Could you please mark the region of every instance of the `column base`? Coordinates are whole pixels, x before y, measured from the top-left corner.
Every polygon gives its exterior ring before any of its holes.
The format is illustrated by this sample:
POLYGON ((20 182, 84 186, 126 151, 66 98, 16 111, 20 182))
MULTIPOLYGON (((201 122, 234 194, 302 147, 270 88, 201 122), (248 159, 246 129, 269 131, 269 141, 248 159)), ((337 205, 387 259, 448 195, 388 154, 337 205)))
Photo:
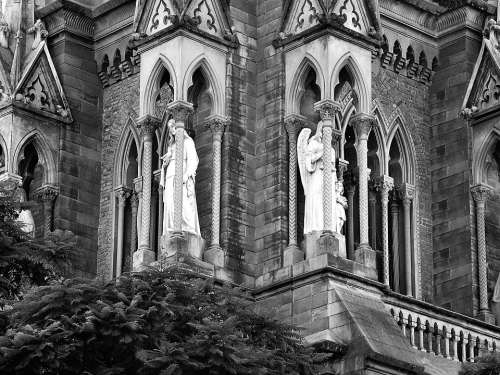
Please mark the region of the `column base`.
POLYGON ((360 244, 355 251, 354 256, 354 261, 360 263, 369 268, 374 270, 375 276, 377 273, 377 264, 376 260, 377 256, 377 252, 371 248, 369 244, 360 244))
POLYGON ((188 269, 197 273, 203 275, 210 277, 215 277, 215 270, 214 265, 193 257, 188 254, 176 253, 169 256, 166 254, 161 254, 158 261, 151 265, 158 269, 162 270, 174 265, 178 267, 188 269))
POLYGON ((481 320, 487 323, 495 325, 496 319, 494 315, 488 310, 480 310, 478 317, 481 320))
POLYGON ((283 267, 291 266, 292 265, 302 261, 305 259, 305 253, 296 245, 290 245, 284 250, 283 257, 283 267))
POLYGON ((135 272, 139 272, 144 270, 149 266, 155 261, 155 253, 152 251, 148 249, 142 248, 144 249, 139 249, 133 253, 133 271, 135 272))
POLYGON ((225 266, 225 253, 223 249, 218 245, 212 245, 204 252, 203 256, 203 260, 217 267, 221 268, 225 266))

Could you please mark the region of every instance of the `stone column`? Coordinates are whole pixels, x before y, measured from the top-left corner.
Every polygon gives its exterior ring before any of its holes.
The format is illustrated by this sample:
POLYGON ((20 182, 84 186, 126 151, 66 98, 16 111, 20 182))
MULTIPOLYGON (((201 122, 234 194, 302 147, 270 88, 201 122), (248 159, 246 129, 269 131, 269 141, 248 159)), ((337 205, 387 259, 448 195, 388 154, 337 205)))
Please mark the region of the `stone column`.
POLYGON ((137 248, 137 218, 138 214, 139 196, 137 192, 131 194, 130 202, 131 200, 131 228, 130 237, 131 235, 130 244, 130 249, 131 253, 130 255, 130 259, 133 259, 133 255, 137 248))
POLYGON ((376 249, 377 244, 376 242, 377 238, 376 217, 376 209, 377 197, 374 184, 370 184, 372 185, 369 191, 369 213, 370 229, 369 234, 370 232, 370 244, 373 249, 376 249))
POLYGON ((182 204, 183 198, 182 194, 183 186, 183 172, 184 168, 183 164, 184 158, 184 135, 185 123, 188 117, 193 111, 193 104, 180 100, 169 103, 168 109, 172 114, 175 121, 175 126, 176 130, 175 135, 176 142, 175 157, 174 197, 174 232, 171 237, 180 239, 184 237, 182 231, 182 204))
POLYGON ((204 260, 219 267, 224 267, 225 263, 225 254, 220 245, 220 223, 221 183, 222 146, 222 139, 227 123, 227 118, 215 115, 209 117, 205 123, 212 133, 212 206, 211 241, 209 248, 204 252, 204 260))
POLYGON ((348 203, 347 216, 347 258, 353 260, 354 260, 354 196, 356 187, 354 179, 352 179, 347 186, 346 190, 348 203))
POLYGON ((393 288, 395 292, 400 292, 399 267, 399 205, 396 199, 396 194, 392 194, 393 197, 390 208, 392 221, 391 219, 392 248, 393 257, 392 261, 393 265, 393 288))
POLYGON ((376 121, 373 116, 361 113, 352 116, 350 121, 356 134, 357 146, 356 144, 359 176, 359 215, 360 237, 360 243, 355 253, 355 260, 372 268, 376 268, 376 255, 371 248, 369 244, 368 232, 369 228, 368 223, 368 184, 369 176, 368 171, 367 156, 368 148, 367 143, 369 134, 376 121))
POLYGON ((141 226, 138 250, 134 253, 133 270, 139 270, 153 262, 155 258, 155 255, 151 248, 150 239, 151 215, 152 178, 153 166, 152 167, 153 150, 153 138, 157 127, 159 123, 157 119, 149 115, 146 115, 138 120, 138 126, 140 130, 143 144, 142 167, 142 179, 141 226))
POLYGON ((59 193, 59 189, 57 187, 50 185, 44 185, 36 190, 34 194, 38 201, 42 202, 43 206, 44 226, 43 232, 45 237, 49 235, 52 231, 54 215, 53 213, 54 205, 55 200, 59 193))
POLYGON ((115 273, 116 277, 120 277, 122 273, 123 263, 123 252, 124 238, 125 210, 126 200, 131 196, 130 190, 122 186, 115 189, 115 194, 118 200, 117 235, 117 241, 116 262, 115 273))
POLYGON ((390 286, 390 277, 389 254, 389 243, 388 220, 388 213, 389 191, 393 190, 394 184, 393 178, 385 175, 379 177, 376 181, 376 188, 380 193, 381 197, 382 215, 382 240, 383 262, 383 280, 384 284, 388 287, 390 286))
POLYGON ((340 104, 330 99, 324 99, 314 104, 314 109, 319 112, 323 125, 322 132, 323 154, 323 229, 322 238, 323 236, 327 243, 329 238, 333 238, 332 230, 333 226, 333 210, 332 193, 334 188, 333 179, 335 160, 332 160, 332 155, 331 151, 333 130, 335 129, 335 116, 340 110, 340 104))
POLYGON ((471 193, 475 202, 476 210, 477 251, 478 261, 479 294, 479 315, 481 319, 487 322, 494 324, 495 320, 489 308, 487 284, 487 256, 486 241, 485 218, 485 206, 487 199, 491 196, 492 190, 490 186, 480 184, 471 188, 471 193))
POLYGON ((414 199, 415 190, 414 186, 407 183, 405 183, 401 188, 400 192, 403 205, 404 223, 404 227, 405 237, 404 241, 405 247, 405 267, 406 289, 406 294, 409 296, 413 296, 413 279, 412 254, 412 243, 413 241, 411 219, 411 209, 412 203, 414 199))
POLYGON ((283 259, 283 266, 290 266, 305 259, 305 254, 300 249, 297 242, 297 133, 304 125, 304 121, 301 115, 291 115, 285 119, 285 127, 288 135, 289 155, 289 218, 288 222, 289 238, 289 242, 287 247, 284 252, 283 259))

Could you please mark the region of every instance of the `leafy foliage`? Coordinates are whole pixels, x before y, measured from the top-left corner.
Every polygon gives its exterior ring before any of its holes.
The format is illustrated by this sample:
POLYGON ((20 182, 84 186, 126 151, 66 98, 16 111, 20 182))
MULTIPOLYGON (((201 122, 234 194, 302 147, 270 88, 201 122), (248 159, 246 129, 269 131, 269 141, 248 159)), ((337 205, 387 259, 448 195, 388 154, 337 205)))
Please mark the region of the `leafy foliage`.
POLYGON ((500 353, 493 353, 479 357, 476 363, 464 363, 462 370, 461 369, 460 375, 496 375, 500 374, 500 353))
POLYGON ((98 281, 68 280, 61 283, 42 287, 28 295, 9 312, 10 328, 0 340, 0 373, 17 374, 159 374, 163 375, 290 374, 312 374, 316 361, 328 359, 328 354, 315 354, 312 348, 304 346, 295 328, 256 313, 252 304, 241 290, 225 286, 216 286, 212 280, 201 278, 191 271, 180 267, 170 267, 162 271, 152 270, 123 276, 106 284, 98 281))
POLYGON ((19 208, 13 201, 13 192, 0 188, 0 307, 8 300, 15 300, 20 298, 22 293, 34 285, 43 285, 59 277, 69 270, 70 258, 74 251, 73 235, 69 232, 55 231, 47 239, 34 239, 21 230, 21 225, 16 220, 18 216, 19 208))

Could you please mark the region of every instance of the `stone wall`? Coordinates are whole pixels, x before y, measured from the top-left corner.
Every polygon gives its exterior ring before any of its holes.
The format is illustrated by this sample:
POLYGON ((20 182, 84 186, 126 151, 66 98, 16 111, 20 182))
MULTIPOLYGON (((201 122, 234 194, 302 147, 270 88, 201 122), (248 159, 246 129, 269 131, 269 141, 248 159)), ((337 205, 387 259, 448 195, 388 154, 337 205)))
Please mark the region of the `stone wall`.
POLYGON ((433 236, 434 258, 434 303, 462 313, 472 315, 477 305, 476 281, 474 261, 477 257, 475 253, 475 241, 471 234, 472 221, 469 189, 471 184, 470 175, 470 163, 472 156, 470 149, 471 144, 467 123, 458 117, 466 90, 479 49, 479 40, 471 37, 464 30, 452 40, 441 47, 439 57, 440 67, 434 78, 429 100, 431 118, 432 136, 431 152, 433 236))

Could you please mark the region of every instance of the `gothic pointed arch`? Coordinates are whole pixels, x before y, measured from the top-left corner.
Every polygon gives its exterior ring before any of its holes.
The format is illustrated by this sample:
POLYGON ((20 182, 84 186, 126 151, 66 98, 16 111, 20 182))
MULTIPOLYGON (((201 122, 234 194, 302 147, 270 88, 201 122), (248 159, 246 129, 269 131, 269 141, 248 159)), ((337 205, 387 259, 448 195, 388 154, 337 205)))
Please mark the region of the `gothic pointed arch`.
POLYGON ((472 168, 473 176, 475 184, 482 184, 493 185, 497 181, 492 181, 493 174, 497 173, 500 180, 500 131, 497 129, 493 129, 485 139, 481 145, 478 152, 474 156, 472 168))
POLYGON ((141 114, 144 115, 149 114, 155 116, 156 114, 156 110, 155 105, 163 83, 165 83, 171 87, 173 95, 172 100, 176 100, 178 97, 178 84, 176 72, 172 63, 166 56, 161 55, 149 74, 143 93, 140 98, 140 102, 141 114))
POLYGON ((119 139, 114 158, 114 166, 113 183, 115 187, 121 185, 130 187, 128 175, 127 170, 130 163, 128 159, 134 147, 137 150, 135 151, 137 160, 137 173, 136 177, 141 175, 140 145, 139 136, 136 129, 135 123, 130 117, 123 129, 119 139))
POLYGON ((320 65, 314 57, 308 54, 303 59, 295 71, 291 84, 288 89, 286 96, 286 103, 287 113, 291 114, 300 112, 300 105, 304 91, 305 84, 311 69, 314 73, 316 78, 315 82, 320 91, 320 99, 324 98, 325 86, 325 78, 320 65))
POLYGON ((8 162, 9 158, 7 146, 5 141, 2 135, 0 133, 0 174, 1 174, 8 171, 8 162))
POLYGON ((351 76, 351 84, 357 96, 358 100, 357 111, 365 113, 369 113, 370 111, 369 92, 361 69, 354 56, 350 52, 346 52, 339 60, 332 72, 331 79, 331 85, 330 89, 333 94, 335 92, 335 88, 340 82, 341 72, 344 70, 351 76))
POLYGON ((391 125, 387 140, 386 155, 387 160, 391 160, 390 154, 392 145, 396 142, 400 152, 403 171, 402 177, 404 181, 402 181, 415 185, 415 150, 413 140, 403 123, 402 119, 398 116, 391 125))
POLYGON ((216 79, 216 75, 212 66, 205 55, 203 53, 193 60, 187 69, 183 82, 182 94, 184 98, 188 98, 188 94, 189 88, 193 86, 193 75, 199 70, 201 71, 207 84, 207 91, 210 95, 212 100, 212 107, 213 114, 223 115, 225 112, 225 100, 220 82, 216 79))
POLYGON ((14 152, 14 156, 12 159, 11 170, 19 174, 19 163, 24 157, 24 150, 28 145, 32 145, 37 152, 38 162, 44 169, 42 184, 47 185, 57 185, 57 171, 56 164, 49 145, 42 133, 37 130, 33 130, 24 136, 18 144, 14 152))

